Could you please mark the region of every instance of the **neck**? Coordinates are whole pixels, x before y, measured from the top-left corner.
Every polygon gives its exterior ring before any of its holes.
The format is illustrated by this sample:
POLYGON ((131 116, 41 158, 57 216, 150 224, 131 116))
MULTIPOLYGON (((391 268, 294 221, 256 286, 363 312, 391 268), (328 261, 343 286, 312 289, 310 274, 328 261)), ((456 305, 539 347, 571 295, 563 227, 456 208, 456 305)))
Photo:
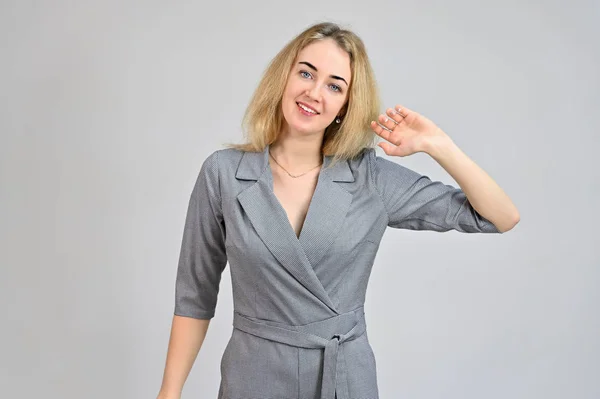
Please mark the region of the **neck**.
POLYGON ((278 163, 289 170, 302 170, 319 165, 323 159, 321 151, 322 143, 322 137, 313 138, 311 137, 280 137, 278 140, 270 145, 270 151, 272 156, 276 158, 278 163))

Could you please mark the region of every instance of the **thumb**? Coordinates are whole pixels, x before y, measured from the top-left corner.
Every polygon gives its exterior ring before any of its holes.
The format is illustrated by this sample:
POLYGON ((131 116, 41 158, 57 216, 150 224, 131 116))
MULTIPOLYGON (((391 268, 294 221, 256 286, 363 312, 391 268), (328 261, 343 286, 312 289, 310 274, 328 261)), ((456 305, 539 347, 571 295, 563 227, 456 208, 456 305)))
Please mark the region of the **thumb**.
POLYGON ((381 142, 377 144, 387 155, 390 155, 393 150, 393 146, 389 143, 385 142, 381 142))

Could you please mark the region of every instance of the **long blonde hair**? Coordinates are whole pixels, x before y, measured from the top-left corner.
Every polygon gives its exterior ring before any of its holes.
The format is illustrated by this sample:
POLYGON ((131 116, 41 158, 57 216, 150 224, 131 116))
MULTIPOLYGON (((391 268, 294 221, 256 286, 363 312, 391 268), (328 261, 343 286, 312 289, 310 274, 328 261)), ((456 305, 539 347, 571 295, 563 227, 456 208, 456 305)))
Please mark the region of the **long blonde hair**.
POLYGON ((259 152, 276 140, 283 126, 284 118, 281 106, 282 99, 290 71, 299 52, 313 42, 332 38, 350 57, 351 77, 347 102, 342 109, 342 123, 331 123, 325 130, 322 149, 323 155, 333 155, 332 165, 340 159, 349 159, 355 157, 366 147, 373 147, 376 136, 370 128, 370 121, 377 120, 380 110, 380 98, 376 80, 363 42, 356 34, 331 22, 322 22, 309 27, 288 43, 272 60, 265 71, 255 91, 245 112, 241 126, 247 141, 241 144, 228 143, 224 145, 238 150, 259 152))

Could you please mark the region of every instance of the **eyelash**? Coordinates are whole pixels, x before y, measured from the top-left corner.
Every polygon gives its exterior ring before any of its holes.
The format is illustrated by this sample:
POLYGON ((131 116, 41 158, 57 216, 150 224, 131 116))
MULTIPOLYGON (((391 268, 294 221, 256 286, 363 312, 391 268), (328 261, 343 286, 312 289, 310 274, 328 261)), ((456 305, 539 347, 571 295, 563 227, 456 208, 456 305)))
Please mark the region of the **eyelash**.
MULTIPOLYGON (((330 85, 333 86, 337 88, 338 89, 333 91, 337 92, 342 92, 342 88, 338 85, 334 84, 330 85)), ((310 72, 302 70, 300 71, 300 75, 301 75, 305 73, 309 74, 310 76, 310 72)))

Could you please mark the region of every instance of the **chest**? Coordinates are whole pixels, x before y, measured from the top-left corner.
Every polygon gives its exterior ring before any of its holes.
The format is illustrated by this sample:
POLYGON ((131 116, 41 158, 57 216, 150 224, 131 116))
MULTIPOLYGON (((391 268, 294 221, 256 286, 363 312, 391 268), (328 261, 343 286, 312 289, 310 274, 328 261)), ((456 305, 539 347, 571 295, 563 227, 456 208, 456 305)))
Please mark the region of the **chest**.
POLYGON ((316 188, 318 177, 318 172, 307 174, 297 178, 293 178, 289 176, 278 173, 273 173, 273 192, 282 207, 287 215, 288 220, 297 237, 299 237, 312 199, 316 188))

